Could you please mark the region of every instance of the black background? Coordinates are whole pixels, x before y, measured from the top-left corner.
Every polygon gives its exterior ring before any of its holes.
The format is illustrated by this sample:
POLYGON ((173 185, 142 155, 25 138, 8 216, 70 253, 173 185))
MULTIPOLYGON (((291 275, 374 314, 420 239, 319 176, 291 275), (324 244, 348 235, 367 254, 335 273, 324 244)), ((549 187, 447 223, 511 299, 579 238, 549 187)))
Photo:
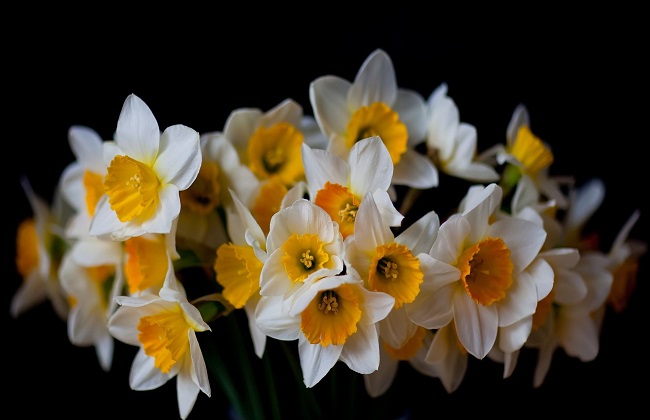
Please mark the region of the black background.
MULTIPOLYGON (((244 106, 267 110, 289 97, 299 102, 310 115, 308 85, 316 77, 331 73, 352 81, 365 58, 376 48, 383 48, 392 58, 399 86, 419 91, 425 98, 443 81, 459 107, 461 120, 477 126, 479 151, 505 140, 506 126, 518 103, 528 106, 533 132, 551 145, 555 153, 554 174, 574 176, 579 183, 596 176, 606 181, 606 199, 593 222, 607 245, 637 207, 643 213, 631 236, 648 242, 647 229, 647 67, 642 59, 647 50, 633 24, 611 33, 596 23, 579 27, 550 21, 536 27, 503 22, 507 35, 495 36, 488 30, 472 32, 470 22, 459 22, 451 32, 433 31, 436 20, 414 21, 411 13, 398 12, 380 21, 313 23, 268 19, 266 25, 235 19, 226 31, 227 14, 195 24, 191 16, 178 16, 185 24, 179 29, 171 14, 151 28, 140 26, 143 17, 121 16, 109 24, 89 19, 55 18, 47 25, 27 19, 19 42, 7 42, 5 115, 4 126, 9 129, 2 169, 6 183, 3 241, 5 278, 3 300, 6 309, 3 350, 8 376, 5 393, 18 418, 49 414, 68 418, 111 417, 130 418, 178 418, 175 379, 156 391, 131 392, 127 380, 135 348, 117 343, 111 372, 101 371, 93 348, 74 347, 67 339, 65 323, 57 318, 48 302, 13 319, 8 315, 9 302, 21 281, 15 269, 15 228, 31 212, 18 178, 26 174, 36 192, 49 201, 62 169, 74 159, 67 141, 67 129, 75 123, 93 128, 105 139, 111 139, 123 102, 133 92, 149 105, 162 129, 180 122, 200 132, 221 130, 230 111, 244 106)), ((534 414, 594 414, 611 407, 622 415, 644 409, 648 359, 645 347, 648 318, 642 307, 647 292, 647 258, 643 257, 637 289, 626 313, 608 313, 603 327, 600 352, 596 360, 584 364, 557 351, 544 384, 538 390, 532 387, 533 356, 523 355, 512 377, 503 380, 501 367, 488 360, 472 360, 462 386, 449 396, 435 379, 421 378, 403 364, 390 392, 369 412, 380 418, 395 418, 409 412, 416 419, 451 413, 472 416, 489 414, 518 417, 534 414)), ((216 380, 211 377, 212 399, 200 394, 189 419, 224 418, 228 408, 216 380)), ((345 409, 326 399, 321 408, 334 417, 347 418, 345 409)), ((420 204, 435 208, 434 196, 424 195, 420 204)), ((274 375, 284 378, 289 374, 280 364, 274 375)), ((367 397, 359 397, 358 406, 372 407, 367 397)), ((337 375, 348 377, 347 368, 336 366, 337 375)), ((293 411, 286 405, 283 418, 293 411)))

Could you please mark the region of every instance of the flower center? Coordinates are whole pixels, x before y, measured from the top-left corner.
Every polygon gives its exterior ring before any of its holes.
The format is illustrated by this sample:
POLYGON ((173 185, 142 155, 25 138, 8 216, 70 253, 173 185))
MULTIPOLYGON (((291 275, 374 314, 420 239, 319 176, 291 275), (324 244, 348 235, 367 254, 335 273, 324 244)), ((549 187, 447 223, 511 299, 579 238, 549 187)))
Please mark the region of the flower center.
POLYGON ((420 262, 405 245, 394 243, 377 247, 375 255, 371 264, 369 276, 369 286, 371 290, 385 292, 395 298, 395 309, 399 308, 404 304, 409 303, 414 301, 420 290, 420 285, 423 281, 424 275, 420 268, 420 262))
POLYGON ((125 242, 125 251, 127 255, 125 267, 125 275, 129 288, 130 293, 133 294, 140 292, 155 286, 162 286, 166 277, 168 266, 168 262, 165 235, 160 234, 152 234, 129 238, 125 242))
POLYGON ((345 238, 354 232, 354 224, 360 201, 350 190, 350 189, 339 184, 333 184, 328 181, 323 188, 318 191, 314 200, 315 204, 324 209, 329 214, 333 221, 337 221, 343 238, 345 238))
POLYGON ((260 179, 267 179, 273 177, 278 177, 284 185, 291 186, 304 177, 302 162, 301 148, 303 140, 303 134, 291 124, 283 122, 269 127, 260 126, 249 140, 247 150, 250 170, 260 179))
POLYGON ((347 285, 342 285, 335 289, 324 291, 317 295, 310 304, 301 314, 301 322, 300 327, 308 341, 312 344, 319 344, 323 346, 334 345, 343 345, 349 337, 357 331, 357 324, 361 318, 362 312, 361 308, 362 298, 355 288, 347 285))
POLYGON ((17 231, 16 246, 16 263, 17 269, 22 278, 26 279, 29 273, 33 270, 38 267, 39 262, 38 239, 36 229, 35 220, 31 218, 20 223, 17 231))
POLYGON ((145 354, 154 358, 154 365, 164 373, 169 373, 171 369, 183 356, 189 349, 189 344, 187 332, 190 327, 186 321, 179 306, 178 310, 170 310, 164 311, 155 315, 142 317, 139 322, 137 327, 139 331, 138 339, 142 345, 145 354))
POLYGON ((535 136, 527 125, 522 125, 519 129, 511 150, 512 155, 520 161, 523 166, 523 171, 535 178, 539 171, 550 166, 553 161, 553 155, 549 148, 536 136, 535 136))
POLYGON ((387 105, 381 102, 376 102, 369 106, 361 107, 355 111, 348 124, 346 137, 348 149, 351 149, 355 143, 363 139, 374 136, 379 136, 388 149, 392 161, 394 165, 400 162, 401 156, 407 149, 408 131, 405 124, 399 120, 399 115, 395 112, 387 105))
POLYGON ((260 289, 259 281, 263 264, 256 256, 251 246, 242 246, 231 244, 223 244, 217 250, 217 256, 214 266, 216 274, 216 280, 223 288, 223 295, 236 309, 241 309, 253 294, 258 293, 260 289))
POLYGON ((128 222, 135 219, 146 220, 153 216, 159 201, 158 190, 160 186, 160 182, 151 168, 127 156, 118 155, 114 158, 109 167, 104 182, 104 188, 109 197, 110 206, 116 212, 118 219, 122 222, 128 222))
POLYGON ((329 254, 323 249, 324 245, 319 239, 316 234, 308 234, 302 235, 292 234, 282 246, 284 253, 282 257, 282 262, 289 277, 293 282, 303 281, 312 273, 324 267, 329 260, 329 254))
POLYGON ((181 205, 186 207, 202 215, 207 215, 220 205, 220 201, 219 196, 221 189, 219 181, 219 167, 215 163, 204 160, 197 177, 190 187, 180 192, 181 205))
POLYGON ((512 284, 512 278, 513 264, 510 258, 510 251, 502 239, 489 237, 479 243, 465 250, 459 258, 457 267, 461 270, 461 280, 467 292, 476 303, 488 306, 505 298, 507 291, 512 284))

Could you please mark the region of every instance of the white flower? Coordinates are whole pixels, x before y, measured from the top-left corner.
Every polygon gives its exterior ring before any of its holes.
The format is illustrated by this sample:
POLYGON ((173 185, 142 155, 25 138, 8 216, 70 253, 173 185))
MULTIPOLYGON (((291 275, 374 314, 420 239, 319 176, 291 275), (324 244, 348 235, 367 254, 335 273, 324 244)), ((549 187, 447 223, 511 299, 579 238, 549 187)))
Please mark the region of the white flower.
POLYGON ((358 209, 362 199, 367 193, 371 193, 387 226, 399 226, 404 217, 395 208, 388 193, 392 178, 393 166, 388 151, 378 136, 364 139, 354 144, 346 161, 335 155, 324 150, 315 150, 304 144, 302 153, 310 200, 327 211, 334 221, 338 221, 340 230, 344 238, 354 232, 354 225, 358 209))
POLYGON ((107 326, 108 320, 118 305, 113 299, 122 293, 124 278, 121 264, 123 255, 122 248, 119 243, 87 237, 77 241, 63 257, 59 273, 60 281, 68 297, 70 304, 70 309, 67 322, 68 336, 71 342, 78 346, 95 346, 100 365, 106 372, 111 368, 114 348, 114 343, 107 326))
POLYGON ((478 182, 493 182, 498 181, 500 177, 493 167, 485 163, 476 160, 477 130, 473 125, 460 122, 458 106, 447 94, 448 87, 444 82, 434 90, 428 99, 427 106, 427 120, 426 143, 429 154, 437 168, 450 175, 466 180, 478 182))
POLYGON ((121 296, 116 298, 119 307, 109 320, 108 325, 110 333, 117 339, 127 344, 141 347, 133 360, 129 380, 130 387, 135 390, 149 390, 158 388, 174 377, 178 378, 176 383, 180 417, 184 419, 190 414, 200 390, 210 397, 211 389, 203 356, 195 332, 209 331, 210 327, 203 321, 197 308, 188 302, 183 293, 165 287, 160 290, 160 295, 145 294, 139 297, 129 297, 121 296))
POLYGON ((363 374, 370 374, 379 368, 379 342, 376 324, 388 314, 394 304, 394 299, 385 293, 368 291, 363 286, 363 281, 352 268, 347 274, 327 277, 303 286, 305 290, 293 308, 294 315, 289 313, 281 297, 277 296, 269 297, 263 296, 256 311, 257 323, 268 336, 281 340, 290 341, 298 339, 298 348, 304 383, 308 387, 313 387, 326 375, 339 359, 354 371, 363 374))
POLYGON ((458 269, 438 263, 427 253, 436 239, 439 223, 438 215, 432 211, 427 213, 396 237, 382 219, 372 194, 367 193, 361 203, 355 224, 355 233, 347 237, 345 241, 346 261, 361 275, 365 285, 369 290, 385 292, 395 298, 395 307, 387 317, 380 322, 380 334, 383 340, 393 348, 400 349, 416 332, 419 328, 407 316, 411 306, 416 307, 420 305, 430 306, 429 302, 419 300, 421 290, 433 287, 434 277, 446 278, 459 276, 458 269))
POLYGON ((63 240, 63 230, 58 219, 53 213, 47 203, 39 196, 35 194, 26 178, 22 178, 21 183, 32 209, 33 216, 21 222, 16 232, 16 262, 17 270, 23 281, 12 298, 10 308, 11 315, 15 317, 39 304, 49 300, 58 316, 62 319, 67 319, 69 307, 59 281, 58 272, 59 256, 57 249, 67 246, 63 240))
POLYGON ((60 179, 60 189, 62 195, 74 210, 75 214, 70 220, 66 228, 66 235, 71 238, 78 238, 88 235, 89 229, 98 201, 105 194, 104 187, 104 178, 108 169, 104 163, 102 151, 103 141, 97 132, 87 127, 81 126, 72 126, 68 131, 69 144, 76 159, 64 169, 60 179))
MULTIPOLYGON (((322 208, 305 199, 299 199, 290 206, 282 209, 273 216, 266 244, 268 256, 261 273, 260 284, 261 288, 260 293, 264 296, 282 296, 288 306, 292 307, 300 294, 306 290, 305 285, 309 285, 326 276, 333 276, 341 273, 344 267, 342 256, 343 252, 343 240, 338 226, 322 208)), ((290 316, 296 315, 296 310, 290 310, 290 316)))
MULTIPOLYGON (((479 359, 485 357, 494 345, 499 329, 510 326, 534 313, 538 302, 552 287, 553 271, 544 260, 536 258, 546 238, 545 230, 537 224, 514 218, 500 218, 491 224, 490 219, 501 205, 502 189, 493 183, 485 187, 472 187, 463 201, 463 212, 451 216, 440 227, 437 238, 430 251, 430 255, 440 262, 457 268, 460 274, 454 278, 434 278, 434 287, 421 290, 429 306, 420 305, 408 314, 412 320, 423 327, 433 329, 441 328, 454 320, 459 341, 468 352, 479 359)), ((519 330, 515 338, 523 344, 530 331, 519 330)))
POLYGON ((449 393, 454 392, 460 385, 467 371, 468 363, 468 354, 464 349, 459 346, 454 324, 453 322, 441 328, 436 331, 426 354, 425 361, 436 377, 440 379, 445 389, 449 393))
POLYGON ((346 160, 353 145, 359 140, 378 135, 387 147, 394 165, 393 184, 422 189, 430 188, 438 185, 438 173, 430 160, 414 149, 425 140, 426 114, 426 107, 424 99, 419 93, 398 87, 392 62, 389 56, 381 49, 377 49, 369 55, 360 68, 353 83, 337 76, 329 75, 316 78, 310 85, 310 99, 315 118, 321 130, 328 140, 328 150, 346 160))
POLYGON ((249 328, 256 355, 261 358, 263 355, 266 343, 266 336, 260 329, 255 320, 255 311, 260 300, 260 278, 263 265, 267 258, 266 249, 266 239, 261 228, 257 223, 248 209, 239 199, 234 192, 230 190, 236 211, 228 214, 228 223, 230 242, 222 244, 217 250, 214 268, 216 275, 216 281, 223 287, 222 294, 225 299, 237 309, 244 308, 247 316, 249 328))
POLYGON ((565 185, 572 185, 573 179, 569 177, 553 177, 549 175, 549 169, 554 160, 554 156, 549 145, 543 141, 532 132, 527 108, 521 103, 514 110, 506 132, 506 146, 498 145, 492 149, 496 151, 496 157, 499 164, 509 163, 503 175, 506 185, 511 181, 511 172, 515 172, 519 175, 524 174, 530 177, 539 191, 549 199, 554 200, 558 208, 565 209, 569 203, 561 188, 565 185))
POLYGON ((107 172, 103 182, 106 193, 98 203, 90 228, 90 235, 109 236, 115 240, 122 240, 147 233, 169 233, 172 228, 172 221, 178 217, 180 210, 179 192, 188 188, 194 181, 198 174, 202 161, 199 134, 192 129, 180 124, 168 127, 161 133, 157 122, 149 107, 138 97, 132 94, 126 99, 119 118, 114 141, 104 141, 103 152, 107 172))
POLYGON ((290 99, 286 99, 268 112, 264 112, 257 108, 241 108, 233 111, 229 116, 224 127, 223 133, 210 133, 210 135, 221 134, 233 144, 242 163, 250 168, 257 178, 261 180, 272 178, 276 178, 289 188, 304 178, 304 174, 301 156, 301 145, 304 143, 314 147, 322 147, 324 140, 313 117, 303 115, 303 109, 299 104, 290 99))

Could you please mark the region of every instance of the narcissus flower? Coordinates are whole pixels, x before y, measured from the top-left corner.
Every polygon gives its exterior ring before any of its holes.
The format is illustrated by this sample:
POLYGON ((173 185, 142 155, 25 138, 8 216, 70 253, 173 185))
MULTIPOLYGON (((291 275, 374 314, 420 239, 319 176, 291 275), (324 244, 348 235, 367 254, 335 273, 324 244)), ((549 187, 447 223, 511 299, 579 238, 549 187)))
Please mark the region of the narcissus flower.
POLYGON ((33 216, 22 221, 17 230, 16 237, 16 268, 23 281, 11 300, 10 313, 15 317, 39 304, 49 300, 60 319, 67 319, 69 307, 59 280, 58 271, 61 257, 67 246, 63 238, 63 226, 65 222, 60 220, 51 210, 47 202, 41 197, 35 194, 27 178, 22 178, 21 183, 32 209, 33 216))
MULTIPOLYGON (((300 293, 306 290, 304 286, 315 282, 324 277, 336 275, 343 271, 343 241, 337 222, 332 221, 330 215, 320 207, 305 199, 299 199, 290 206, 282 209, 273 216, 266 244, 268 257, 262 269, 260 283, 262 296, 282 296, 288 306, 292 306, 300 293)), ((296 315, 296 310, 290 310, 290 315, 296 315)))
POLYGON ((304 144, 302 153, 310 199, 326 211, 339 226, 344 239, 354 231, 354 225, 361 200, 367 193, 371 193, 378 206, 384 222, 390 226, 399 226, 404 217, 395 208, 388 193, 392 178, 393 168, 388 151, 379 137, 376 136, 354 143, 346 162, 338 156, 324 150, 313 149, 304 144))
POLYGON ((103 141, 97 132, 88 127, 80 126, 72 126, 68 132, 69 143, 76 159, 64 169, 59 182, 62 196, 75 211, 75 215, 71 218, 66 227, 66 235, 70 238, 78 238, 88 235, 90 224, 95 212, 98 201, 105 194, 104 185, 104 179, 107 169, 103 159, 103 141))
POLYGON ((339 359, 354 371, 363 374, 370 374, 379 368, 379 342, 376 324, 389 313, 394 304, 394 298, 384 292, 375 292, 367 290, 358 274, 352 268, 348 274, 321 278, 319 281, 303 285, 304 291, 292 309, 295 314, 290 314, 281 296, 262 297, 256 312, 257 323, 268 336, 281 340, 288 341, 298 340, 298 348, 304 383, 308 387, 313 387, 328 373, 339 359))
POLYGON ((111 317, 108 322, 109 331, 117 340, 140 348, 132 363, 129 381, 130 387, 135 390, 149 390, 158 388, 173 378, 177 378, 176 382, 179 411, 182 419, 187 418, 193 408, 200 390, 210 397, 211 390, 205 362, 196 336, 197 332, 211 331, 210 327, 204 322, 198 309, 187 301, 184 293, 164 286, 159 295, 147 294, 137 297, 120 296, 115 299, 120 306, 111 317))
POLYGON ((170 126, 161 133, 157 122, 150 108, 136 95, 131 94, 126 99, 119 118, 114 140, 103 142, 103 155, 107 168, 104 180, 104 190, 106 194, 99 200, 89 231, 91 235, 109 237, 115 240, 123 240, 146 233, 170 233, 172 226, 172 222, 179 215, 181 206, 179 192, 188 188, 195 180, 199 172, 202 160, 199 134, 194 130, 181 124, 170 126))
POLYGON ((123 293, 124 278, 122 267, 123 250, 120 244, 109 240, 102 240, 87 236, 76 242, 64 256, 61 265, 59 274, 61 284, 67 294, 70 307, 69 315, 67 320, 68 336, 71 342, 78 346, 94 346, 102 369, 108 371, 112 364, 114 345, 114 340, 109 331, 107 324, 109 318, 117 307, 114 298, 123 293))
POLYGON ((417 92, 398 87, 392 61, 385 51, 378 49, 371 53, 363 63, 352 83, 338 76, 330 75, 317 78, 310 85, 310 99, 316 120, 322 132, 329 141, 327 149, 345 160, 356 142, 369 137, 379 136, 387 147, 394 167, 392 183, 396 185, 404 185, 421 189, 430 188, 438 185, 438 174, 431 161, 415 150, 416 146, 424 142, 425 138, 426 105, 423 97, 417 92))
MULTIPOLYGON (((545 297, 541 290, 551 291, 554 272, 544 260, 536 258, 546 238, 546 233, 542 227, 529 221, 512 218, 500 218, 492 223, 491 218, 501 205, 502 189, 493 183, 486 187, 478 186, 472 187, 463 201, 463 211, 448 218, 440 227, 437 238, 430 251, 430 255, 438 261, 457 268, 459 275, 454 278, 434 278, 434 287, 422 290, 425 298, 431 304, 415 306, 408 316, 417 324, 430 329, 440 328, 454 320, 459 341, 468 352, 479 359, 485 357, 495 344, 499 328, 507 327, 534 313, 539 300, 545 297)), ((520 331, 527 336, 530 332, 520 331)))

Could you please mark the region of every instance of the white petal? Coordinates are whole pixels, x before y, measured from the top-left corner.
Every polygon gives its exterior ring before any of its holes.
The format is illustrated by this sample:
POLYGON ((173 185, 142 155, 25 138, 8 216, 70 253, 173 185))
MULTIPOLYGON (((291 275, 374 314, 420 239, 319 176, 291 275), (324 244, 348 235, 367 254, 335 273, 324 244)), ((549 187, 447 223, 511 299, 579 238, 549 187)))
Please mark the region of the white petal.
POLYGON ((303 110, 300 104, 289 98, 287 98, 261 116, 259 120, 259 125, 268 127, 281 122, 287 122, 291 124, 296 128, 300 128, 301 118, 303 114, 303 110))
POLYGON ((392 200, 388 192, 387 191, 376 189, 372 195, 375 201, 383 222, 389 226, 400 226, 404 218, 404 216, 396 209, 392 200))
POLYGON ((597 327, 593 320, 588 313, 570 313, 561 322, 561 326, 558 330, 558 339, 560 344, 569 356, 576 357, 583 362, 592 361, 597 356, 599 349, 599 332, 597 327))
POLYGON ((530 126, 529 116, 527 109, 523 104, 519 104, 515 109, 512 115, 508 125, 506 133, 506 138, 509 146, 516 140, 518 129, 523 125, 530 126))
POLYGON ((394 240, 394 236, 389 226, 383 223, 382 219, 372 194, 368 193, 362 199, 355 221, 355 229, 354 242, 359 250, 373 253, 378 246, 392 243, 394 240))
POLYGON ((266 335, 258 326, 255 314, 257 306, 260 300, 260 296, 252 296, 246 303, 244 307, 247 317, 249 329, 254 348, 255 354, 261 359, 263 356, 266 344, 266 335))
POLYGON ((539 349, 537 363, 535 367, 533 382, 533 386, 537 388, 541 386, 551 365, 553 355, 557 346, 555 340, 544 346, 539 349))
POLYGON ((156 389, 164 384, 172 378, 172 375, 163 373, 160 369, 156 368, 154 364, 155 359, 153 357, 147 356, 142 348, 140 348, 137 353, 132 363, 129 379, 130 387, 134 390, 139 391, 156 389))
POLYGON ((401 157, 399 162, 394 168, 393 179, 393 183, 397 185, 405 185, 413 188, 426 189, 438 186, 438 171, 431 161, 425 156, 414 150, 408 149, 401 157))
POLYGON ((450 323, 453 317, 453 309, 452 300, 455 289, 452 285, 434 290, 431 288, 422 288, 415 301, 406 307, 407 314, 413 322, 427 329, 438 329, 450 323))
POLYGON ((323 76, 311 82, 309 88, 310 102, 313 110, 314 116, 325 137, 329 139, 333 134, 346 132, 348 123, 351 116, 348 106, 347 99, 348 92, 351 86, 351 82, 335 76, 323 76))
POLYGON ((563 269, 555 269, 554 298, 554 302, 563 305, 570 305, 575 304, 584 299, 588 292, 587 287, 582 277, 575 271, 563 269))
POLYGON ((475 357, 482 360, 488 353, 495 343, 498 329, 498 314, 495 305, 486 307, 475 303, 463 289, 456 292, 453 298, 453 309, 457 335, 459 340, 468 352, 475 357))
POLYGON ((427 123, 427 148, 437 150, 441 161, 445 162, 449 160, 453 155, 458 127, 460 121, 458 108, 453 100, 446 96, 446 85, 441 85, 433 92, 429 98, 429 117, 427 123))
POLYGON ((352 334, 346 341, 339 358, 352 370, 361 374, 368 374, 377 370, 380 362, 379 353, 379 339, 377 333, 376 325, 359 325, 356 333, 352 334))
POLYGON ((463 200, 463 214, 469 222, 471 227, 471 232, 469 238, 467 239, 468 243, 473 244, 477 243, 484 239, 485 234, 490 218, 501 205, 502 193, 502 188, 494 184, 490 184, 485 187, 478 185, 471 186, 466 196, 463 200))
POLYGON ((394 360, 391 356, 387 354, 382 345, 380 348, 380 362, 378 370, 370 374, 363 375, 365 388, 369 395, 374 398, 384 394, 390 387, 396 375, 399 364, 399 360, 394 360))
POLYGON ((526 271, 530 276, 535 285, 537 292, 537 300, 539 301, 545 298, 550 293, 554 286, 555 282, 555 272, 545 259, 537 258, 529 266, 526 271))
POLYGON ((302 370, 304 383, 306 387, 310 388, 317 384, 331 369, 337 362, 341 353, 343 346, 337 345, 331 345, 324 347, 319 344, 310 344, 305 337, 301 334, 298 347, 299 353, 300 363, 302 370))
POLYGON ((181 372, 177 377, 176 383, 177 395, 177 401, 180 417, 182 419, 186 419, 191 412, 194 406, 200 390, 198 386, 193 381, 189 374, 183 375, 181 372))
POLYGON ((262 297, 257 306, 255 313, 255 317, 258 327, 268 336, 279 340, 290 341, 298 339, 300 332, 300 316, 290 317, 283 309, 283 302, 282 297, 262 297))
POLYGON ((199 134, 194 130, 183 125, 175 125, 165 129, 161 137, 159 152, 154 165, 154 169, 163 184, 170 183, 176 185, 180 191, 187 189, 193 183, 197 176, 201 167, 202 159, 199 134))
POLYGON ((597 178, 592 178, 578 189, 573 191, 571 199, 571 205, 568 209, 565 219, 565 225, 573 227, 580 227, 584 225, 601 205, 604 199, 605 193, 605 185, 603 181, 597 178))
POLYGON ((393 166, 389 152, 381 139, 377 136, 356 142, 353 146, 348 157, 350 186, 353 193, 361 198, 368 192, 373 192, 377 189, 387 191, 392 181, 393 170, 393 166))
POLYGON ((22 282, 12 298, 10 309, 11 314, 15 318, 30 309, 43 302, 47 299, 46 289, 44 288, 41 280, 36 272, 32 272, 22 282))
POLYGON ((368 56, 360 68, 350 89, 348 96, 348 100, 349 106, 353 109, 357 109, 363 106, 368 106, 377 102, 383 102, 392 107, 397 97, 397 92, 398 88, 392 62, 390 58, 383 50, 377 49, 368 56))
POLYGON ((146 103, 134 94, 130 94, 125 101, 118 120, 117 128, 115 134, 115 140, 121 149, 129 156, 136 160, 149 165, 153 164, 158 153, 160 138, 160 130, 157 122, 152 112, 146 103))
MULTIPOLYGON (((507 354, 512 353, 520 349, 527 340, 532 328, 532 316, 529 316, 506 327, 501 327, 499 330, 499 349, 507 354)), ((510 370, 508 367, 506 370, 510 370)))
POLYGON ((199 389, 209 397, 211 394, 211 389, 207 369, 201 349, 194 330, 189 328, 188 337, 190 346, 191 372, 191 379, 193 383, 198 386, 199 389))
POLYGON ((436 259, 451 265, 456 264, 459 255, 460 255, 466 239, 471 231, 470 223, 461 215, 452 215, 439 227, 437 239, 432 246, 429 254, 436 259))
POLYGON ((104 371, 109 372, 111 367, 114 351, 114 345, 115 343, 113 338, 110 334, 105 334, 98 339, 95 344, 96 353, 101 367, 104 371))
POLYGON ((440 224, 439 217, 435 211, 429 211, 412 224, 395 238, 395 242, 402 244, 409 248, 414 256, 419 254, 424 253, 429 257, 428 253, 437 237, 440 224))
POLYGON ((363 287, 358 287, 364 298, 364 304, 362 316, 360 323, 368 325, 373 324, 387 317, 392 309, 393 308, 395 299, 391 295, 380 292, 375 292, 368 290, 363 287))
POLYGON ((468 360, 467 354, 459 351, 456 341, 456 333, 451 324, 438 330, 435 335, 425 359, 431 363, 435 363, 437 374, 443 385, 448 393, 455 391, 461 384, 467 370, 468 360))
POLYGON ((257 108, 241 108, 232 111, 228 117, 224 126, 223 134, 233 145, 240 156, 246 156, 246 152, 250 137, 252 136, 257 128, 259 120, 263 114, 261 110, 257 108))
POLYGON ((348 178, 350 171, 348 164, 341 158, 327 151, 318 149, 312 149, 303 143, 301 150, 305 175, 310 193, 310 198, 314 201, 317 191, 323 188, 327 182, 334 183, 344 186, 348 186, 348 178))
POLYGON ((242 228, 244 232, 231 232, 231 236, 233 240, 237 240, 236 244, 245 245, 245 232, 248 231, 251 236, 260 244, 265 246, 266 238, 261 228, 253 216, 250 210, 242 203, 234 192, 235 191, 230 190, 231 198, 232 196, 239 217, 242 222, 242 228))
POLYGON ((503 239, 510 251, 510 257, 514 265, 513 272, 516 273, 525 269, 533 260, 538 254, 546 238, 546 232, 539 226, 527 221, 518 219, 502 219, 493 223, 488 229, 486 235, 503 239))
POLYGON ((400 120, 406 125, 408 134, 408 148, 411 149, 420 144, 425 140, 426 130, 426 104, 424 99, 417 91, 406 89, 399 89, 397 98, 392 107, 393 111, 397 112, 400 120))
POLYGON ((500 176, 491 166, 480 162, 476 162, 460 165, 456 165, 456 161, 451 163, 444 168, 444 171, 453 176, 470 181, 482 183, 495 182, 499 180, 500 176))
MULTIPOLYGON (((508 290, 505 298, 496 305, 499 312, 499 326, 504 327, 512 324, 526 317, 533 315, 536 309, 538 300, 538 294, 534 278, 527 272, 523 272, 513 276, 513 281, 512 286, 508 290)), ((552 269, 550 271, 552 276, 552 269)))
POLYGON ((283 249, 278 249, 270 255, 264 264, 260 276, 260 294, 266 296, 282 296, 290 290, 293 283, 288 276, 282 262, 282 257, 284 253, 283 249))
POLYGON ((69 143, 77 161, 85 168, 102 175, 106 174, 106 168, 102 156, 102 148, 103 141, 99 134, 94 130, 84 126, 74 125, 69 128, 68 133, 69 143))
POLYGON ((379 322, 380 335, 384 341, 394 348, 401 348, 414 335, 418 328, 408 317, 405 306, 398 309, 393 309, 388 316, 379 322))

